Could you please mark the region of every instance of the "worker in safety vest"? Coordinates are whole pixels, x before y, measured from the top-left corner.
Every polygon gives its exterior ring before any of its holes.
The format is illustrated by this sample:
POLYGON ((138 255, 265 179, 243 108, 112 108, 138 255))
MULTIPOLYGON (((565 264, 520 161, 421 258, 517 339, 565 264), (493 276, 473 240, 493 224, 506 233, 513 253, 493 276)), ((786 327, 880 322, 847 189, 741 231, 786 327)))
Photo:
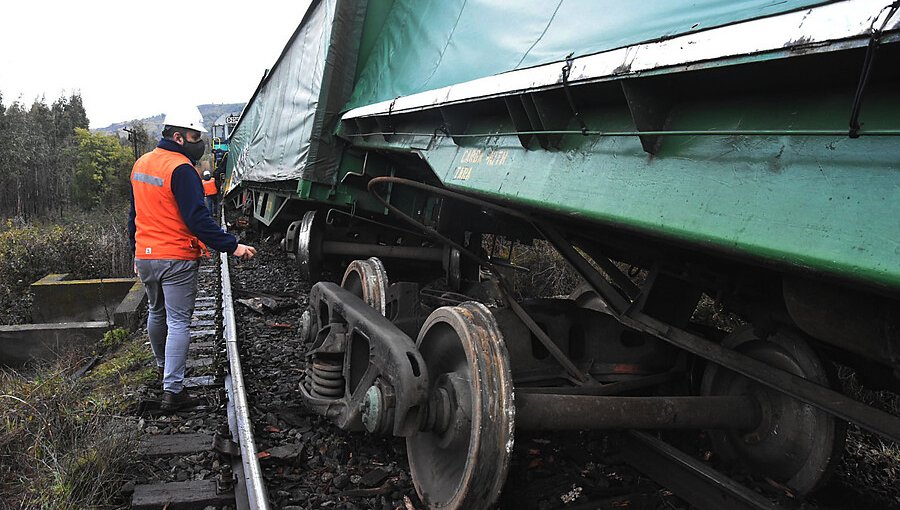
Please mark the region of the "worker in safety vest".
POLYGON ((209 170, 205 170, 201 175, 204 192, 206 205, 215 220, 218 216, 218 210, 217 206, 218 200, 218 191, 216 182, 209 170))
POLYGON ((236 237, 216 226, 204 203, 203 185, 194 165, 205 153, 205 145, 200 136, 206 132, 198 109, 193 106, 172 111, 166 115, 161 140, 156 148, 136 161, 131 175, 132 205, 129 216, 129 230, 135 254, 135 271, 143 282, 149 303, 147 330, 151 345, 162 380, 163 392, 160 408, 165 412, 195 405, 196 401, 184 389, 183 382, 190 337, 189 327, 196 297, 199 261, 205 246, 248 260, 256 254, 255 248, 238 243, 236 237))

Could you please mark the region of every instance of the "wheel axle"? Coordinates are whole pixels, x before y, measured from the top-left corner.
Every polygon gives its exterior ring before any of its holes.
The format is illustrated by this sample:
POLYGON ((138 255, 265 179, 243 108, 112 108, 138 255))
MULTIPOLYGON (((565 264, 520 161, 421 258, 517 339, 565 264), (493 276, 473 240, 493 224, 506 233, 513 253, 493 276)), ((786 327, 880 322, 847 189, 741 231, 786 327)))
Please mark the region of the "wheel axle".
POLYGON ((751 396, 705 397, 640 397, 532 394, 517 391, 515 398, 516 414, 516 424, 518 428, 532 430, 646 429, 718 429, 751 430, 760 424, 761 414, 759 403, 751 396))

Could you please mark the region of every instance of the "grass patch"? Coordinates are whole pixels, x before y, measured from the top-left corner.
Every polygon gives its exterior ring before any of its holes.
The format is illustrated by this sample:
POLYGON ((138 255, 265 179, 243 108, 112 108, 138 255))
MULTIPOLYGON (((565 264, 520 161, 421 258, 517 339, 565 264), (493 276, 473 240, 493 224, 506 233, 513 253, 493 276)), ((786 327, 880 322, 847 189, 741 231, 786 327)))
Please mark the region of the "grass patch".
MULTIPOLYGON (((854 425, 850 425, 847 430, 847 438, 842 459, 836 473, 837 478, 845 484, 858 488, 869 497, 895 508, 900 507, 900 445, 877 436, 854 425)), ((839 366, 837 374, 843 392, 855 400, 900 417, 900 395, 887 391, 871 390, 861 385, 854 370, 844 366, 839 366)))
POLYGON ((105 355, 106 359, 84 377, 78 378, 74 375, 85 362, 85 355, 72 353, 24 373, 0 369, 0 501, 12 508, 39 509, 110 508, 117 505, 116 496, 136 459, 137 427, 124 416, 139 403, 135 390, 143 383, 152 381, 156 373, 149 367, 152 356, 143 344, 144 338, 128 339, 120 332, 112 332, 103 340, 108 348, 118 344, 118 349, 105 355))

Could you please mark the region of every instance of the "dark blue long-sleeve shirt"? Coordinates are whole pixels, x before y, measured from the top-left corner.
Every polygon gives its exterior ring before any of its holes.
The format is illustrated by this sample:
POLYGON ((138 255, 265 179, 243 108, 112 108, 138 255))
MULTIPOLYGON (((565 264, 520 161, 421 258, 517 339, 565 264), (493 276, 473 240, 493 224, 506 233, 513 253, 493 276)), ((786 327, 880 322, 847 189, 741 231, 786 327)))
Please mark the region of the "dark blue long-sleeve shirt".
MULTIPOLYGON (((195 168, 188 164, 182 164, 173 171, 171 182, 171 187, 182 219, 189 230, 208 247, 217 251, 232 254, 236 249, 238 244, 236 237, 224 231, 216 224, 204 203, 204 194, 201 180, 195 168)), ((132 190, 128 225, 132 254, 135 250, 136 214, 133 191, 132 190)), ((163 139, 158 143, 158 148, 176 152, 186 155, 181 145, 169 140, 163 139)))

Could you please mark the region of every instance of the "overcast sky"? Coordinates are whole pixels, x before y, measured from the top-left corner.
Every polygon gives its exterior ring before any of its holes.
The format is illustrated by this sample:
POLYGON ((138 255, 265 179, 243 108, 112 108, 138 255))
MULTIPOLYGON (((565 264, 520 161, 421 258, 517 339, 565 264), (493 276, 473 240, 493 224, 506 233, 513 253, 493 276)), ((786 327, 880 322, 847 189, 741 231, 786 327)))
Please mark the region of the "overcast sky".
POLYGON ((246 102, 254 91, 265 69, 271 67, 305 13, 309 0, 280 0, 160 2, 98 0, 26 0, 0 3, 0 91, 5 106, 18 99, 27 105, 43 94, 48 105, 63 94, 80 91, 92 128, 104 127, 112 123, 164 113, 169 104, 185 101, 189 104, 246 102))

